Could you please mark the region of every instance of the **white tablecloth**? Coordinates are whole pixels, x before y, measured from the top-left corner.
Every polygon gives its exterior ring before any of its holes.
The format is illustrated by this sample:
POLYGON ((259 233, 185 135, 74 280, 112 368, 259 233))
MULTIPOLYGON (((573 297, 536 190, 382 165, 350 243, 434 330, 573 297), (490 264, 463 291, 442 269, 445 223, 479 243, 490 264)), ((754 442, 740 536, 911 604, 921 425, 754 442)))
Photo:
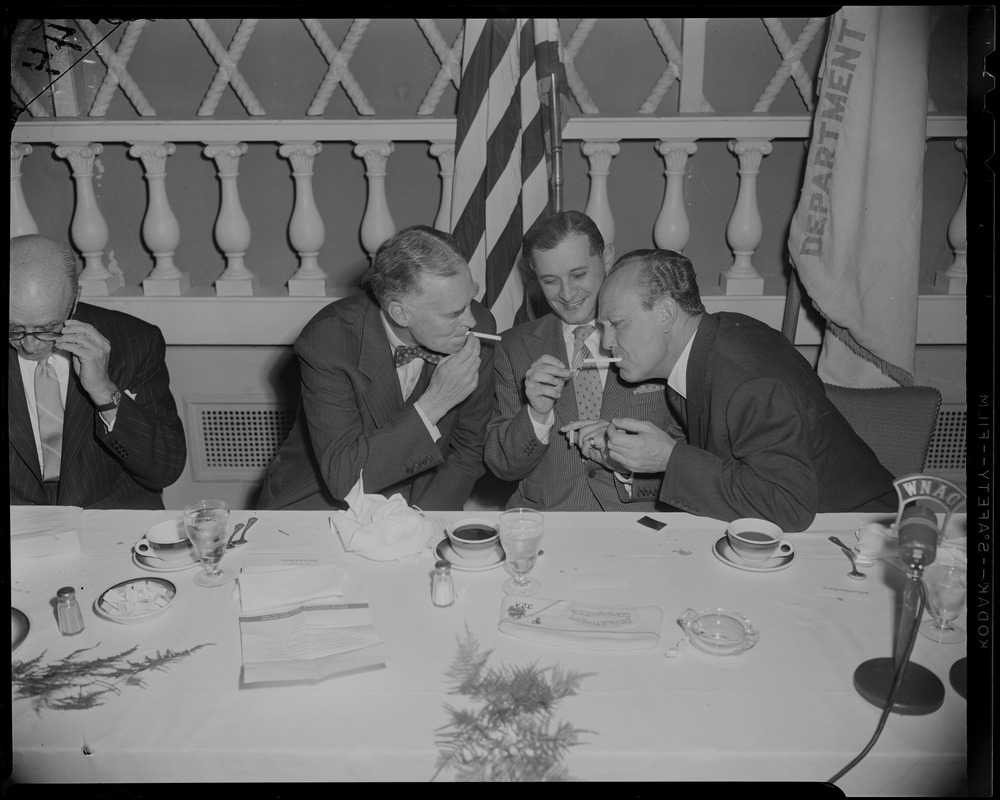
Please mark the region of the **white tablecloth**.
MULTIPOLYGON (((447 672, 466 627, 492 655, 490 663, 554 665, 589 673, 578 694, 561 702, 556 717, 588 732, 564 761, 572 777, 585 780, 716 781, 826 781, 860 752, 875 729, 880 711, 857 694, 851 681, 856 666, 872 657, 891 656, 904 576, 889 562, 878 561, 863 583, 848 579, 848 559, 826 537, 834 533, 846 542, 871 515, 820 515, 809 532, 790 535, 796 555, 789 569, 763 574, 740 571, 718 561, 710 551, 726 524, 686 515, 657 515, 669 525, 658 533, 634 525, 634 514, 546 514, 546 533, 534 575, 543 582, 542 596, 596 604, 655 605, 665 613, 661 646, 651 650, 614 653, 574 650, 522 641, 497 630, 505 571, 453 572, 459 600, 450 609, 431 606, 429 575, 436 559, 431 548, 405 563, 376 563, 345 552, 322 512, 232 512, 234 523, 259 516, 245 546, 226 552, 224 567, 273 562, 276 552, 316 554, 346 570, 346 597, 370 601, 376 627, 390 654, 386 668, 305 685, 241 686, 240 608, 231 588, 199 588, 192 583, 198 568, 166 575, 179 589, 173 607, 161 617, 140 625, 119 625, 96 617, 91 606, 100 592, 123 579, 150 576, 132 563, 130 547, 154 522, 179 516, 179 512, 89 511, 83 513, 82 553, 13 560, 10 603, 30 617, 31 632, 12 657, 58 659, 83 646, 108 656, 138 644, 137 655, 212 644, 89 710, 34 710, 29 699, 12 701, 13 777, 17 781, 76 782, 429 780, 435 771, 437 731, 451 721, 444 706, 473 706, 469 698, 451 693, 447 672), (757 647, 736 658, 713 657, 689 648, 676 660, 663 654, 683 636, 675 619, 688 608, 732 608, 746 615, 761 633, 757 647), (52 605, 57 588, 73 585, 84 609, 86 630, 74 638, 59 635, 52 605)), ((949 668, 966 653, 965 644, 940 645, 918 636, 911 659, 933 671, 945 685, 944 707, 927 716, 892 715, 874 749, 837 784, 849 795, 949 795, 963 790, 966 770, 966 703, 949 684, 949 668)), ((462 514, 439 514, 437 520, 458 519, 462 514)), ((951 523, 964 529, 964 516, 951 523)))

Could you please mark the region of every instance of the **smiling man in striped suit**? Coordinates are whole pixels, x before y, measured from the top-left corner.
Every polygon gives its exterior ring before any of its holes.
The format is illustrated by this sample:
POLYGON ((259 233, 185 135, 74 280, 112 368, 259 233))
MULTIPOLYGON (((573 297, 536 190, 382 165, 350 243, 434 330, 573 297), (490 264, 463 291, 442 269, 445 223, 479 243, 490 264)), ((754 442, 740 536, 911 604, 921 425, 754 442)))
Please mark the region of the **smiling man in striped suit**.
POLYGON ((9 356, 8 361, 8 421, 10 504, 74 505, 89 508, 163 509, 161 490, 176 481, 185 466, 186 452, 184 433, 169 386, 164 340, 158 328, 129 315, 81 303, 75 254, 67 245, 39 235, 26 235, 10 240, 9 356))
POLYGON ((595 325, 598 296, 613 256, 595 223, 583 213, 565 210, 540 219, 524 237, 523 252, 553 313, 505 331, 495 359, 495 395, 493 415, 486 433, 485 463, 500 479, 519 482, 507 507, 522 506, 555 511, 640 511, 656 509, 661 476, 630 475, 624 467, 618 470, 603 455, 604 433, 612 417, 640 418, 666 430, 673 422, 665 399, 663 382, 628 384, 607 363, 585 363, 609 354, 600 350, 600 332, 595 325), (575 424, 573 437, 559 430, 575 424))

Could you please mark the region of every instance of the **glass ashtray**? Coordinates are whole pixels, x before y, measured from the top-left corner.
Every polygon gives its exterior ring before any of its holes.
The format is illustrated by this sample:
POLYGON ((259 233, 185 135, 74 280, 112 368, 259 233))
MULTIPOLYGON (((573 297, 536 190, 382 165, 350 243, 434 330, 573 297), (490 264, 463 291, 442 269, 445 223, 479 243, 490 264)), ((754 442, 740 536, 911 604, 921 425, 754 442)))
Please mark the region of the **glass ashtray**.
POLYGON ((753 647, 759 639, 759 633, 747 618, 736 611, 720 608, 701 611, 688 609, 678 618, 678 622, 694 646, 706 653, 723 656, 730 655, 737 655, 753 647))

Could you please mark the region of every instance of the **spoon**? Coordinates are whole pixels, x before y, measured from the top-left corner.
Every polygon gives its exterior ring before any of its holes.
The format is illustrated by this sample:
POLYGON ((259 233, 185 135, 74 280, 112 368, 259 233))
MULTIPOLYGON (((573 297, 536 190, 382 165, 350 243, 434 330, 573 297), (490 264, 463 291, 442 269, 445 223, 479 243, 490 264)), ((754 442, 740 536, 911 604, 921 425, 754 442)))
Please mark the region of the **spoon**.
POLYGON ((239 523, 235 525, 233 532, 227 544, 227 548, 231 548, 235 546, 231 542, 243 528, 245 524, 239 523))
POLYGON ((259 520, 255 517, 251 517, 240 535, 240 539, 232 540, 228 543, 228 548, 235 548, 235 547, 246 543, 246 535, 252 525, 259 520))
POLYGON ((856 558, 854 552, 835 536, 830 536, 829 540, 840 547, 848 556, 850 558, 852 565, 852 570, 848 574, 849 577, 856 580, 863 580, 868 576, 857 569, 856 558))

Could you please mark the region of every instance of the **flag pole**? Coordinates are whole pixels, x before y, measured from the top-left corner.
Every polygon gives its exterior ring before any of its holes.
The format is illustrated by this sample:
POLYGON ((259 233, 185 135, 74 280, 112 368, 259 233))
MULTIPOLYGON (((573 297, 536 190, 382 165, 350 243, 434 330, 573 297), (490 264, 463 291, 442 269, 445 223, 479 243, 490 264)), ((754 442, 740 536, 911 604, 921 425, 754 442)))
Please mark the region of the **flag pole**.
POLYGON ((557 75, 554 70, 551 75, 550 94, 551 133, 552 185, 552 195, 553 211, 558 212, 562 210, 562 144, 559 99, 557 83, 557 75))

